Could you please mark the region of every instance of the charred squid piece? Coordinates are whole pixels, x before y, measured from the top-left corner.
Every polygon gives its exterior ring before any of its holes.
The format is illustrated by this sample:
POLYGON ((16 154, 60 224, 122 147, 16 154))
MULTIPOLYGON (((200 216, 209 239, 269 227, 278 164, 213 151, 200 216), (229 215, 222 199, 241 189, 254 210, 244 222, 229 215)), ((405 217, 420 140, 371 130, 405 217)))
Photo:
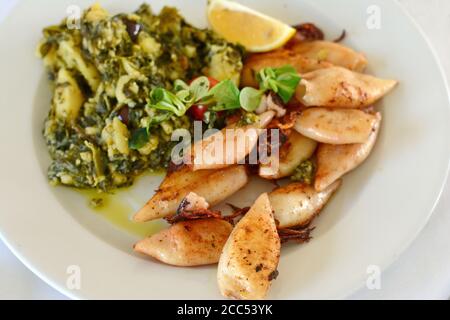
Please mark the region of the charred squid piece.
POLYGON ((279 97, 276 94, 270 93, 268 94, 267 94, 262 97, 261 102, 259 106, 254 112, 258 115, 270 110, 275 112, 275 116, 276 118, 280 118, 286 115, 286 109, 283 103, 279 97))
POLYGON ((217 170, 206 170, 197 172, 193 172, 188 166, 184 165, 179 166, 171 165, 168 170, 167 173, 158 190, 163 190, 168 189, 174 187, 177 189, 179 189, 188 185, 199 181, 205 179, 217 170))
POLYGON ((300 183, 292 183, 286 186, 278 188, 271 192, 269 195, 270 202, 274 212, 275 219, 277 220, 279 229, 304 227, 310 224, 315 217, 319 214, 331 197, 341 185, 341 180, 338 180, 322 191, 316 191, 313 187, 300 183))
POLYGON ((241 164, 257 144, 259 136, 271 121, 275 115, 275 111, 266 111, 259 116, 259 120, 254 123, 240 127, 233 125, 227 127, 216 133, 209 136, 202 140, 197 142, 192 146, 191 151, 185 157, 185 161, 193 171, 224 168, 236 164, 241 164))
POLYGON ((203 197, 199 196, 193 192, 190 192, 181 202, 179 206, 175 215, 164 218, 171 224, 174 224, 182 221, 191 220, 211 218, 222 219, 222 215, 220 211, 209 210, 209 205, 203 197))
POLYGON ((304 24, 299 24, 294 26, 294 27, 297 31, 296 35, 301 42, 307 42, 317 40, 323 40, 325 37, 324 32, 318 27, 315 24, 311 23, 302 23, 304 24))
POLYGON ((303 75, 301 83, 298 87, 296 92, 296 96, 298 100, 308 107, 348 108, 363 108, 373 104, 393 89, 396 85, 398 81, 377 78, 372 76, 351 71, 341 67, 331 67, 329 68, 317 70, 303 75), (302 88, 306 86, 306 91, 302 88))
POLYGON ((377 120, 369 137, 364 143, 358 144, 337 145, 325 144, 320 144, 317 151, 317 168, 314 186, 317 191, 321 191, 326 189, 337 180, 344 175, 357 167, 367 159, 375 144, 379 132, 381 120, 382 118, 380 113, 376 113, 377 120))
MULTIPOLYGON (((317 145, 317 142, 302 135, 296 131, 292 130, 288 136, 286 141, 280 148, 278 156, 278 170, 272 170, 271 165, 275 162, 271 161, 265 161, 259 165, 259 176, 266 179, 280 179, 291 175, 300 164, 311 157, 316 149, 317 145)), ((275 155, 271 157, 277 156, 275 155)))
POLYGON ((229 203, 226 204, 233 210, 233 213, 229 215, 225 216, 223 216, 223 219, 229 222, 233 225, 237 225, 235 224, 249 211, 250 207, 246 207, 240 208, 229 203))
POLYGON ((305 243, 309 242, 311 239, 311 233, 315 228, 311 228, 305 227, 307 228, 299 229, 289 229, 291 228, 278 229, 278 233, 282 244, 292 241, 298 243, 298 244, 305 243))
POLYGON ((248 212, 236 225, 226 243, 219 261, 218 270, 218 285, 223 296, 238 299, 263 299, 266 295, 270 287, 272 281, 277 274, 277 270, 280 254, 280 240, 267 193, 263 193, 255 202, 248 212))
POLYGON ((347 32, 344 28, 341 33, 337 38, 332 41, 335 43, 339 43, 343 41, 347 36, 347 32))
POLYGON ((324 68, 332 67, 334 65, 326 61, 322 61, 305 57, 300 54, 287 49, 282 49, 271 52, 255 54, 250 55, 245 61, 243 69, 241 73, 241 86, 259 87, 259 85, 255 75, 263 69, 268 67, 277 68, 288 64, 294 67, 298 73, 302 74, 324 68))
MULTIPOLYGON (((258 143, 259 157, 260 155, 259 161, 260 165, 256 166, 254 171, 251 173, 258 174, 260 171, 260 166, 269 161, 268 157, 275 159, 276 154, 280 153, 280 157, 288 153, 288 146, 292 141, 289 139, 295 140, 295 137, 290 138, 294 131, 292 130, 294 127, 298 116, 301 112, 301 110, 297 108, 289 108, 284 116, 279 118, 275 118, 267 125, 267 135, 266 139, 259 139, 258 143), (278 139, 272 135, 278 132, 278 139)), ((274 179, 276 178, 271 178, 267 177, 267 179, 274 179)))
POLYGON ((179 214, 188 211, 196 211, 207 210, 210 206, 206 199, 198 195, 194 192, 190 192, 181 202, 177 210, 177 214, 179 214))
POLYGON ((205 210, 184 211, 180 213, 174 214, 176 215, 166 217, 165 219, 168 223, 173 224, 183 221, 193 220, 204 219, 210 218, 223 219, 221 212, 212 210, 204 209, 205 210))
POLYGON ((188 169, 184 169, 171 173, 163 182, 161 186, 143 208, 138 211, 133 218, 136 222, 142 222, 166 217, 176 213, 180 203, 188 194, 192 192, 203 198, 212 206, 216 205, 239 190, 247 184, 249 178, 245 166, 231 166, 220 170, 202 170, 193 172, 188 169))
POLYGON ((137 242, 134 246, 134 251, 144 254, 167 264, 175 266, 198 266, 218 263, 222 249, 228 238, 233 228, 231 224, 223 219, 207 218, 208 219, 189 220, 178 222, 152 236, 137 242))
POLYGON ((316 108, 308 108, 300 114, 295 125, 295 129, 303 135, 318 142, 332 144, 343 144, 362 143, 366 141, 371 133, 374 126, 377 120, 376 116, 356 109, 338 109, 316 108))
POLYGON ((290 47, 291 50, 307 58, 327 62, 336 66, 340 66, 353 71, 360 72, 364 71, 368 62, 364 54, 357 52, 350 48, 334 42, 324 41, 319 40, 317 41, 306 41, 297 43, 290 47))

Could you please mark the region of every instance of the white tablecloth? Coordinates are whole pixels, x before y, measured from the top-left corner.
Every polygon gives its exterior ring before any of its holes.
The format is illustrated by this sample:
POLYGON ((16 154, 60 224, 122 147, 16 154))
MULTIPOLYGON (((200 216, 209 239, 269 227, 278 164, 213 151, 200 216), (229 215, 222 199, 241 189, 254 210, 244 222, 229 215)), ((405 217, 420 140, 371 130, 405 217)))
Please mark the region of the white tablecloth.
MULTIPOLYGON (((381 290, 374 290, 362 289, 353 295, 351 299, 448 299, 450 295, 450 182, 448 182, 442 198, 427 226, 406 252, 387 270, 381 276, 381 290)), ((0 299, 66 299, 63 295, 54 290, 33 274, 0 242, 0 299)), ((450 79, 450 0, 399 0, 419 23, 429 37, 437 52, 445 69, 448 78, 450 79)), ((0 19, 4 16, 13 0, 0 0, 0 19)))

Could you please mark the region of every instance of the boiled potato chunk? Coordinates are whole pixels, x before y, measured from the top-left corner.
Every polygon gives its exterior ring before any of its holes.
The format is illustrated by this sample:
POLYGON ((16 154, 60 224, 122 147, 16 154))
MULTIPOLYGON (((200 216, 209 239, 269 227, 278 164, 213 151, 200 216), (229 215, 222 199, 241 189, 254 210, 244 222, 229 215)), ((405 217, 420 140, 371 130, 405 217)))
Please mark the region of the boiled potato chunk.
POLYGON ((275 223, 268 195, 264 192, 255 202, 248 212, 238 223, 233 230, 223 249, 219 262, 218 269, 218 285, 223 296, 238 299, 263 299, 266 295, 271 285, 271 281, 275 277, 280 255, 280 240, 275 223))
POLYGON ((106 19, 109 15, 109 13, 98 3, 94 3, 87 11, 84 17, 86 21, 91 22, 97 22, 106 19))
POLYGON ((279 152, 278 170, 272 170, 271 164, 276 164, 276 159, 272 158, 266 163, 260 165, 259 174, 262 178, 269 179, 278 179, 292 175, 296 168, 304 161, 310 158, 313 154, 317 146, 317 142, 302 135, 296 131, 292 131, 288 137, 288 141, 284 144, 279 152))
POLYGON ((84 101, 83 95, 77 83, 68 70, 63 68, 59 70, 57 75, 56 84, 55 90, 53 98, 53 103, 55 110, 56 116, 69 122, 73 121, 77 118, 84 101))
POLYGON ((77 69, 84 77, 94 93, 96 91, 100 83, 100 76, 96 68, 90 63, 83 59, 80 49, 76 48, 71 40, 68 40, 59 42, 58 54, 67 66, 69 68, 77 69))
POLYGON ((221 45, 212 45, 210 49, 210 57, 211 59, 209 65, 208 74, 215 79, 219 81, 230 79, 237 85, 239 84, 240 80, 240 72, 242 68, 242 64, 241 60, 231 59, 228 57, 233 53, 230 47, 225 47, 221 45))
POLYGON ((210 219, 186 220, 175 224, 161 231, 154 235, 140 241, 135 244, 134 251, 147 255, 167 264, 177 266, 197 266, 218 263, 222 249, 232 230, 232 225, 223 219, 210 219))
POLYGON ((101 136, 104 143, 106 143, 108 150, 108 155, 112 160, 117 153, 125 155, 129 155, 129 147, 128 143, 130 134, 127 127, 118 117, 114 117, 112 121, 107 119, 105 128, 102 131, 101 136))
POLYGON ((366 141, 370 134, 376 121, 376 116, 356 109, 338 109, 316 108, 310 108, 303 111, 297 119, 294 128, 303 135, 309 138, 319 142, 331 144, 341 144, 362 143, 366 141))
POLYGON ((336 190, 340 187, 341 183, 340 179, 322 191, 316 191, 313 187, 300 183, 292 183, 286 186, 278 188, 270 193, 269 196, 270 202, 274 211, 275 218, 278 223, 278 228, 302 227, 307 225, 317 216, 336 190))

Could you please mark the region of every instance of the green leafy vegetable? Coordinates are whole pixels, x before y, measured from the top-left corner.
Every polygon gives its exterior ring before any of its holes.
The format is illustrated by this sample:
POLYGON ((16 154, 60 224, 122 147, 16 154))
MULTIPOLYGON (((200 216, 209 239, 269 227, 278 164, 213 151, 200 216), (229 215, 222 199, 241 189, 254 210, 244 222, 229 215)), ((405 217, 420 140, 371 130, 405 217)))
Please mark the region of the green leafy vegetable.
POLYGON ((257 109, 261 101, 263 94, 267 91, 273 91, 286 103, 292 98, 301 78, 293 66, 287 65, 279 68, 265 68, 259 72, 257 76, 260 86, 259 90, 251 87, 245 87, 240 91, 236 85, 232 80, 224 80, 220 82, 212 88, 210 88, 210 83, 208 78, 204 76, 196 78, 190 85, 181 80, 176 80, 174 84, 174 93, 162 88, 153 89, 150 94, 149 103, 149 107, 154 109, 167 111, 179 117, 185 114, 190 107, 196 104, 208 105, 210 110, 216 112, 226 110, 232 110, 241 108, 248 112, 252 112, 257 109))
POLYGON ((260 89, 264 91, 271 90, 280 96, 284 103, 287 103, 291 99, 295 92, 296 88, 300 82, 301 78, 294 67, 287 65, 282 67, 276 68, 265 68, 260 71, 257 75, 257 79, 260 85, 260 89))
POLYGON ((133 133, 129 141, 129 147, 134 150, 137 150, 145 146, 145 145, 149 140, 149 134, 147 128, 140 128, 133 132, 133 133))
POLYGON ((147 126, 147 131, 149 131, 151 127, 158 125, 167 120, 170 118, 170 113, 164 112, 166 113, 161 113, 157 115, 152 116, 147 126))
POLYGON ((209 88, 210 84, 207 77, 202 76, 202 77, 197 78, 189 85, 181 80, 176 80, 174 84, 174 93, 162 88, 156 88, 151 91, 149 99, 149 107, 159 110, 169 111, 179 117, 184 115, 189 108, 193 105, 200 102, 207 97, 211 95, 209 88))
POLYGON ((197 78, 190 84, 189 89, 193 96, 194 100, 195 101, 199 101, 205 98, 209 93, 210 83, 207 77, 203 76, 197 78))
POLYGON ((157 115, 152 116, 146 127, 140 128, 134 131, 129 141, 129 148, 135 150, 142 148, 148 142, 150 138, 150 130, 151 128, 160 124, 170 118, 170 113, 165 112, 157 115))
POLYGON ((186 111, 186 106, 184 102, 176 95, 165 89, 161 88, 156 88, 151 91, 150 96, 150 101, 151 107, 156 108, 154 109, 169 111, 173 113, 178 116, 184 115, 186 111))
POLYGON ((216 106, 212 109, 217 110, 225 110, 236 109, 240 108, 240 104, 239 97, 240 93, 238 88, 234 82, 230 80, 225 80, 218 83, 215 87, 210 90, 210 94, 214 100, 216 106))
POLYGON ((182 80, 178 79, 174 81, 174 88, 175 92, 177 92, 183 90, 189 90, 189 85, 182 80))
POLYGON ((254 88, 249 87, 245 87, 241 92, 239 98, 241 107, 245 110, 249 112, 252 112, 256 110, 260 104, 263 93, 261 90, 258 90, 254 88))
POLYGON ((185 104, 187 109, 195 103, 199 102, 203 99, 209 94, 209 90, 210 84, 208 78, 203 76, 197 78, 189 85, 183 81, 179 79, 175 81, 174 85, 174 89, 177 97, 185 104))
POLYGON ((84 144, 91 150, 93 162, 94 162, 95 174, 97 179, 101 178, 104 174, 103 161, 102 163, 101 153, 98 148, 92 143, 88 141, 84 141, 84 144))

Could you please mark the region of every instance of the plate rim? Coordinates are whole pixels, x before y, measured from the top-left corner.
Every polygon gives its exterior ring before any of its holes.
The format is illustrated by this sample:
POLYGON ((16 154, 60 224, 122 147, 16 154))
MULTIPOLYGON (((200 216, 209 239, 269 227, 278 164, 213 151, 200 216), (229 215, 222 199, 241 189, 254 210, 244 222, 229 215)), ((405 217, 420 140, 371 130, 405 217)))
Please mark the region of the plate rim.
MULTIPOLYGON (((73 291, 66 288, 62 283, 58 283, 49 278, 44 272, 35 267, 31 261, 25 256, 21 254, 16 246, 6 237, 2 231, 2 227, 0 225, 0 238, 9 250, 32 272, 54 289, 68 297, 75 300, 86 298, 82 296, 82 291, 73 291)), ((447 161, 446 171, 443 175, 438 194, 431 207, 428 211, 421 227, 417 229, 415 233, 411 233, 409 237, 403 241, 404 243, 398 250, 399 254, 395 257, 387 262, 380 266, 382 271, 386 271, 391 266, 401 257, 427 225, 431 217, 434 213, 437 205, 442 197, 445 185, 449 177, 450 169, 450 157, 447 161)), ((447 109, 450 109, 450 89, 448 79, 443 67, 442 62, 437 53, 435 48, 421 26, 408 10, 397 0, 393 2, 399 7, 401 11, 407 18, 414 28, 419 32, 420 36, 425 42, 432 55, 444 84, 447 95, 447 109)), ((347 292, 343 295, 348 298, 354 294, 360 288, 362 284, 355 285, 351 292, 347 292)), ((13 10, 12 10, 3 18, 7 18, 13 10)), ((16 1, 15 6, 22 1, 16 1)), ((3 21, 0 21, 0 28, 1 26, 3 21)))

